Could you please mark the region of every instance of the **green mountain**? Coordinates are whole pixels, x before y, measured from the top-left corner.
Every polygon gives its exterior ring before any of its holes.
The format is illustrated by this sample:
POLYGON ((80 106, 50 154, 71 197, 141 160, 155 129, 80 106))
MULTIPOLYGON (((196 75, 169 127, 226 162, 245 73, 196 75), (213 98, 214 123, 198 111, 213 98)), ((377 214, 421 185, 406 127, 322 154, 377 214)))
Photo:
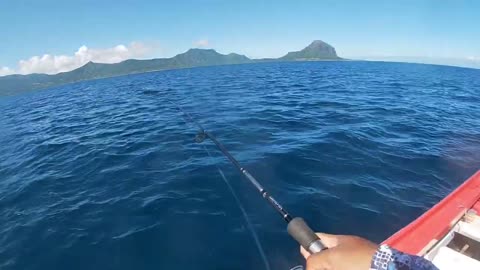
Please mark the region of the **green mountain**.
POLYGON ((337 55, 333 47, 322 41, 315 41, 304 49, 297 52, 290 52, 283 57, 275 59, 263 59, 253 60, 243 55, 232 53, 226 55, 219 53, 212 49, 191 49, 184 53, 175 56, 171 58, 163 58, 147 60, 136 60, 132 59, 114 64, 105 64, 89 62, 83 66, 74 70, 53 75, 41 74, 19 75, 12 75, 0 77, 0 96, 18 94, 24 92, 75 82, 93 79, 110 77, 130 74, 164 70, 205 66, 240 64, 256 62, 275 61, 321 60, 342 60, 337 55))
POLYGON ((300 51, 290 52, 286 55, 279 59, 291 61, 308 60, 340 60, 341 58, 337 56, 336 52, 334 47, 320 40, 315 40, 308 46, 300 51))

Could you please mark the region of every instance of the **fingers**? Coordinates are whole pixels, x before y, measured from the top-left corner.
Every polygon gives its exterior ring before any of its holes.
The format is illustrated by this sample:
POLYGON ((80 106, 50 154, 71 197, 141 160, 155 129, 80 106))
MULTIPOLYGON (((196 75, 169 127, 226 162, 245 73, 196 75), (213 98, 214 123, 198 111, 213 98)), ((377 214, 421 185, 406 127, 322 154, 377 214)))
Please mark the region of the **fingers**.
MULTIPOLYGON (((342 235, 336 235, 321 233, 316 233, 316 235, 320 238, 322 242, 327 248, 331 248, 337 246, 341 240, 342 235)), ((300 247, 300 252, 305 259, 309 259, 308 258, 311 254, 301 246, 300 247)))
POLYGON ((306 270, 318 270, 341 269, 368 269, 372 257, 378 247, 377 245, 367 240, 357 236, 341 235, 333 235, 321 233, 316 233, 328 249, 322 251, 318 253, 311 254, 303 248, 300 248, 300 252, 306 260, 306 270))
POLYGON ((341 240, 342 235, 336 235, 321 233, 316 233, 316 235, 320 238, 322 242, 327 248, 331 248, 337 246, 341 240))
POLYGON ((314 254, 308 257, 307 261, 306 262, 306 270, 326 270, 333 269, 332 264, 329 258, 330 258, 330 254, 332 251, 330 248, 319 253, 314 254))
POLYGON ((311 254, 307 251, 301 246, 300 247, 300 252, 305 259, 309 259, 308 258, 311 254))

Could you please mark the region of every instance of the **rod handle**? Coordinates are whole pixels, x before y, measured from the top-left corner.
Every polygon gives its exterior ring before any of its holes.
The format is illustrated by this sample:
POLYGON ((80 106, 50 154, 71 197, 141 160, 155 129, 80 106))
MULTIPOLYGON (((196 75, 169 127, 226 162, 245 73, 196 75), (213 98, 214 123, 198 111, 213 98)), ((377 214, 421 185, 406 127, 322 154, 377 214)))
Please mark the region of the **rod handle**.
POLYGON ((306 223, 303 219, 299 217, 295 217, 288 223, 287 230, 290 235, 306 250, 310 252, 310 254, 318 253, 327 248, 321 241, 321 240, 306 223))

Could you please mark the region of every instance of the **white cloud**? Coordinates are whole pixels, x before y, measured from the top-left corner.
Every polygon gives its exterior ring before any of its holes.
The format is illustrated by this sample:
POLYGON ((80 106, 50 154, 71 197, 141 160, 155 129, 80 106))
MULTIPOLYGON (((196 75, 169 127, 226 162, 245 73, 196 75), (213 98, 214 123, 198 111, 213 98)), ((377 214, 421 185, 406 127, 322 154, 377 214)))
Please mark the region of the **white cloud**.
POLYGON ((18 64, 18 68, 14 70, 4 67, 0 69, 0 76, 15 73, 24 74, 39 73, 54 74, 73 70, 84 65, 90 61, 100 63, 117 63, 129 59, 136 58, 140 58, 146 55, 150 52, 151 48, 140 42, 133 42, 126 46, 121 44, 111 48, 97 49, 92 49, 82 45, 73 55, 55 55, 45 54, 42 56, 34 56, 27 60, 20 60, 18 64))
POLYGON ((477 56, 471 56, 467 57, 467 60, 474 62, 480 62, 480 56, 476 57, 477 56))
POLYGON ((14 72, 13 70, 8 67, 0 67, 0 76, 4 76, 13 74, 14 72))
POLYGON ((207 39, 202 39, 195 41, 194 44, 196 47, 208 47, 209 45, 209 40, 207 39))

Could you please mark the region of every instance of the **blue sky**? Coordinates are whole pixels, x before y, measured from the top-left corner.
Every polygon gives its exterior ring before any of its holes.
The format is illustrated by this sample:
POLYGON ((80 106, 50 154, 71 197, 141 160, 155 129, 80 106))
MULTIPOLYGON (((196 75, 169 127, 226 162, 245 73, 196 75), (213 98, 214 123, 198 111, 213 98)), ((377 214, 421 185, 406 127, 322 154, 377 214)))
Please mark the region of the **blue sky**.
MULTIPOLYGON (((278 57, 289 51, 303 48, 314 39, 321 39, 333 45, 340 56, 352 58, 383 59, 429 59, 447 63, 451 61, 480 67, 480 1, 444 0, 348 1, 259 1, 200 0, 196 1, 112 0, 29 0, 1 0, 0 5, 0 68, 20 72, 19 61, 26 60, 22 65, 29 65, 22 73, 27 73, 35 65, 40 65, 49 59, 41 57, 46 54, 51 55, 50 64, 56 64, 60 56, 73 57, 84 44, 85 58, 109 62, 128 57, 140 58, 169 57, 195 46, 210 47, 224 53, 237 52, 252 57, 278 57), (112 59, 117 52, 123 52, 122 56, 112 59)), ((77 59, 73 66, 84 61, 77 59)), ((74 61, 69 57, 61 61, 74 61)))

